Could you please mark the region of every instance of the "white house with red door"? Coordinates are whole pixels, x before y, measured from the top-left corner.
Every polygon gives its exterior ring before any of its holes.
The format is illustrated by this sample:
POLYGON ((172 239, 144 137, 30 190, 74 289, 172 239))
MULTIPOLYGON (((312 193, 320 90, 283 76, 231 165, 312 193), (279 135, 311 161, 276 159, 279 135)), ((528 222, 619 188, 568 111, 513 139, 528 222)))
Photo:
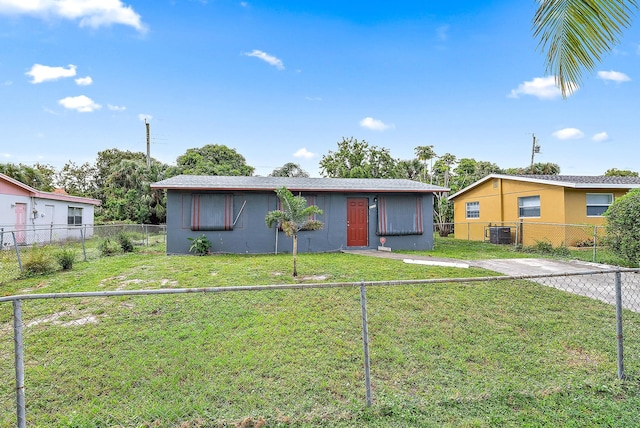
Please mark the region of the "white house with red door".
POLYGON ((5 247, 13 245, 14 241, 21 245, 29 245, 35 243, 57 242, 72 239, 80 239, 84 233, 86 239, 93 234, 94 214, 94 208, 100 204, 100 200, 55 193, 39 191, 6 175, 0 173, 0 245, 5 247))

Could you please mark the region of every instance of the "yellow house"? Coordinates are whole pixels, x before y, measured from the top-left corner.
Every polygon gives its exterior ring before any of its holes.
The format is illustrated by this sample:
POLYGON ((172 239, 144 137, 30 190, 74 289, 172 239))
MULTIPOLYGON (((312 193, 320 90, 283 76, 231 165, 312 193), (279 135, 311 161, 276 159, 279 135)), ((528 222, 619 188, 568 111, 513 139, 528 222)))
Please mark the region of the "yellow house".
POLYGON ((510 175, 492 174, 451 195, 448 199, 454 203, 455 237, 460 239, 485 240, 496 243, 510 243, 515 242, 528 246, 540 241, 548 242, 555 246, 564 245, 571 246, 594 236, 594 226, 604 225, 604 213, 615 199, 623 195, 631 189, 640 187, 640 177, 574 176, 550 175, 510 175), (584 227, 566 226, 568 225, 581 225, 584 227))

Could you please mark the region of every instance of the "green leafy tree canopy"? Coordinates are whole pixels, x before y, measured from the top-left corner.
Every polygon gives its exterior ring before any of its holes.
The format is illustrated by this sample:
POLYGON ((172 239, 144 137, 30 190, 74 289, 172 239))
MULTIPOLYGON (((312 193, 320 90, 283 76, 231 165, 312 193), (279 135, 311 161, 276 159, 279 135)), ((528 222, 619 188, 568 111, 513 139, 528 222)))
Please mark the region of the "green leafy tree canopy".
POLYGON ((251 176, 254 172, 256 168, 247 165, 245 158, 235 150, 223 145, 211 144, 198 148, 193 148, 189 149, 182 155, 177 158, 176 166, 168 169, 167 174, 168 177, 182 174, 195 175, 236 176, 251 176))
POLYGON ((390 156, 389 149, 371 146, 364 140, 357 140, 352 137, 348 139, 343 137, 342 141, 338 142, 338 150, 334 152, 330 150, 328 154, 323 156, 320 162, 321 173, 324 177, 337 178, 398 178, 399 174, 397 168, 398 161, 390 156))
POLYGON ((606 219, 606 240, 612 252, 624 259, 632 266, 637 267, 640 260, 640 221, 640 189, 634 189, 621 197, 616 199, 605 213, 606 219))

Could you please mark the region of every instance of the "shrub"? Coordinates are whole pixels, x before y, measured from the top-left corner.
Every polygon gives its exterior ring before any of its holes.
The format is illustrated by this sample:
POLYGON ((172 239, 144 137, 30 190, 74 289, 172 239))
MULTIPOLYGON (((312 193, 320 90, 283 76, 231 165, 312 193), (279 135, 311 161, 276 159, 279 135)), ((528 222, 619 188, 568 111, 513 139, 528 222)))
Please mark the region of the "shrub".
POLYGON ((132 239, 128 234, 124 232, 120 232, 117 236, 117 240, 123 252, 127 253, 128 252, 132 252, 134 251, 134 247, 132 239))
POLYGON ((623 196, 615 200, 606 212, 606 233, 605 242, 613 253, 625 260, 630 265, 637 266, 640 259, 640 221, 640 189, 634 189, 623 196))
POLYGON ((518 250, 527 253, 533 253, 542 255, 563 257, 567 257, 571 254, 569 250, 566 246, 562 245, 554 248, 550 242, 546 241, 537 241, 536 239, 536 244, 532 246, 528 246, 519 248, 518 250))
POLYGON ((74 262, 76 258, 76 253, 74 249, 70 247, 63 247, 57 251, 54 255, 55 259, 58 263, 62 270, 68 270, 72 269, 74 262))
POLYGON ((208 254, 209 250, 211 247, 211 243, 204 234, 194 238, 186 238, 193 243, 190 245, 189 251, 196 255, 202 256, 208 254))
POLYGON ((98 248, 102 256, 109 256, 113 255, 117 253, 121 250, 120 246, 115 242, 114 242, 109 238, 105 238, 98 244, 98 248))
POLYGON ((55 271, 54 260, 51 254, 46 247, 37 247, 34 245, 30 251, 26 252, 24 259, 22 262, 23 272, 23 276, 27 277, 46 274, 55 271))

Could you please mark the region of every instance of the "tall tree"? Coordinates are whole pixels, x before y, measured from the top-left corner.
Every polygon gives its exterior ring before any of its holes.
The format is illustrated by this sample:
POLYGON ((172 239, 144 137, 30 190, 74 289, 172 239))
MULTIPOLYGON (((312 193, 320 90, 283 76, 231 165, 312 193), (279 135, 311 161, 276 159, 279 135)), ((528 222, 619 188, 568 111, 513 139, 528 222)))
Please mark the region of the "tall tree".
MULTIPOLYGON (((435 222, 440 236, 447 236, 452 232, 451 223, 453 216, 453 204, 448 201, 448 193, 444 192, 434 192, 435 199, 434 214, 435 222)), ((456 156, 449 153, 444 153, 436 162, 433 167, 433 173, 436 180, 436 184, 449 189, 452 169, 453 164, 457 161, 456 156)))
POLYGON ((638 6, 636 0, 541 0, 533 19, 534 37, 539 38, 539 48, 546 54, 545 62, 548 74, 554 75, 564 98, 573 92, 581 82, 583 71, 592 72, 605 54, 611 51, 619 41, 622 31, 630 26, 632 14, 638 6))
POLYGON ((424 166, 423 173, 424 171, 423 180, 425 182, 427 181, 426 176, 428 170, 430 174, 432 178, 432 173, 431 168, 427 169, 427 162, 432 160, 437 156, 433 148, 433 145, 426 146, 417 146, 415 149, 415 153, 418 160, 424 162, 424 166))
POLYGON ((122 159, 119 164, 115 165, 107 178, 103 192, 106 199, 102 207, 101 216, 103 220, 112 221, 132 221, 136 223, 149 223, 156 224, 164 222, 166 218, 166 197, 162 190, 150 188, 150 183, 164 179, 164 170, 160 165, 152 163, 149 169, 146 164, 146 160, 140 160, 122 159))
POLYGON ((89 197, 97 197, 98 191, 96 183, 96 178, 97 170, 95 166, 86 162, 81 165, 77 165, 74 161, 69 161, 64 165, 62 169, 55 174, 55 182, 70 195, 89 197))
POLYGON ((189 149, 182 155, 177 158, 176 166, 168 169, 167 174, 168 177, 182 174, 195 175, 236 176, 251 176, 254 172, 255 168, 247 165, 245 158, 235 150, 223 145, 211 144, 198 148, 193 148, 189 149))
POLYGON ((494 163, 483 161, 477 161, 471 158, 463 158, 458 161, 457 165, 453 170, 453 177, 450 181, 450 187, 453 193, 490 174, 495 173, 501 173, 502 171, 499 166, 494 163))
POLYGON ((612 168, 607 170, 604 174, 604 176, 608 176, 629 177, 638 177, 639 173, 634 171, 628 170, 620 170, 616 168, 612 168))
POLYGON ((288 162, 283 165, 282 167, 274 169, 269 176, 274 177, 309 177, 309 175, 306 171, 301 168, 299 164, 288 162))
POLYGON ((504 170, 504 174, 517 175, 559 175, 561 170, 559 164, 553 163, 548 162, 546 163, 535 163, 533 166, 533 172, 531 166, 519 168, 508 168, 504 170))
POLYGON ((53 167, 37 163, 33 166, 26 165, 21 163, 19 164, 8 163, 4 164, 0 164, 0 172, 22 183, 39 190, 46 191, 53 191, 53 167))
POLYGON ((397 170, 398 178, 404 178, 417 181, 424 181, 425 173, 424 175, 425 166, 419 159, 415 158, 408 160, 402 160, 398 161, 397 166, 397 170))
POLYGON ((281 226, 286 235, 293 238, 293 276, 297 277, 297 239, 298 233, 302 230, 318 230, 323 227, 323 223, 311 217, 315 214, 322 215, 322 210, 314 205, 307 206, 307 200, 301 196, 294 196, 287 188, 283 187, 275 190, 281 205, 281 209, 268 212, 265 218, 267 227, 272 227, 277 224, 281 226))
POLYGON ((397 160, 391 157, 388 149, 371 146, 364 140, 358 140, 352 137, 348 139, 343 137, 342 141, 338 142, 338 150, 335 152, 331 151, 326 155, 323 156, 320 162, 321 174, 326 177, 337 178, 398 178, 397 164, 397 160))

